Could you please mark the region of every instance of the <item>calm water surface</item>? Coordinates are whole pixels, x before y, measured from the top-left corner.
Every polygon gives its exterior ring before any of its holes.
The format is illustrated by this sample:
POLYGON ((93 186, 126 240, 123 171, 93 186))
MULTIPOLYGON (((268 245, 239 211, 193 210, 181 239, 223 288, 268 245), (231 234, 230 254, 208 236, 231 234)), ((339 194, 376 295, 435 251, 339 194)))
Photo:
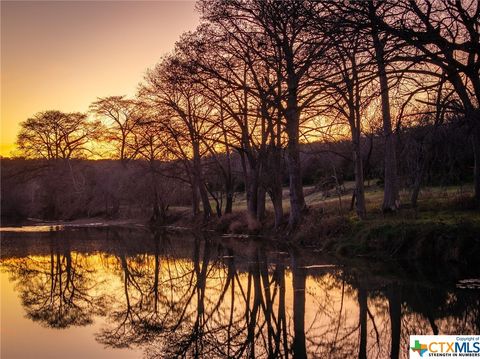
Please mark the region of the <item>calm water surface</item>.
POLYGON ((61 228, 57 231, 43 231, 1 232, 1 358, 173 358, 178 357, 227 358, 408 358, 409 334, 480 334, 480 292, 471 279, 479 278, 478 268, 463 269, 453 266, 420 265, 414 268, 398 264, 382 264, 356 261, 345 265, 314 250, 295 251, 245 240, 209 238, 205 235, 153 233, 139 229, 91 228, 61 228))

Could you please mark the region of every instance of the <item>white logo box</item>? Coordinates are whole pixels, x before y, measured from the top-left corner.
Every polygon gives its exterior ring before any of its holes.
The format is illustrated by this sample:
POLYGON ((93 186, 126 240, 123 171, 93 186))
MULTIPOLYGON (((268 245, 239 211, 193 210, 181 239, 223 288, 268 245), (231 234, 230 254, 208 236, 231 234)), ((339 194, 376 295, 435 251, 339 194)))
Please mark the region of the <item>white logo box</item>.
POLYGON ((411 359, 436 358, 480 358, 480 335, 410 335, 409 358, 411 359))

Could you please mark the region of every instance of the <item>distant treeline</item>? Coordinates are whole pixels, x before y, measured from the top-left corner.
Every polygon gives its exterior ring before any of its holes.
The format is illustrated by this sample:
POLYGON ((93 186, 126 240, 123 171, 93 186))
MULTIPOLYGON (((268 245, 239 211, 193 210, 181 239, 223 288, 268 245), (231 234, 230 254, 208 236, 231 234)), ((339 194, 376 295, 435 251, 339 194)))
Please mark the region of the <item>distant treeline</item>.
MULTIPOLYGON (((156 161, 152 165, 146 161, 134 160, 123 162, 119 160, 43 160, 5 159, 1 160, 1 209, 2 218, 19 219, 31 218, 46 219, 73 219, 91 217, 148 219, 160 214, 164 221, 170 215, 169 207, 177 206, 194 208, 191 187, 183 176, 182 163, 175 161, 166 162, 156 161)), ((438 128, 435 136, 431 136, 432 129, 427 126, 409 128, 399 133, 396 149, 401 156, 399 172, 402 187, 414 191, 418 184, 419 168, 424 162, 424 157, 428 154, 429 160, 424 170, 424 185, 457 185, 472 180, 473 155, 470 146, 463 146, 467 133, 467 129, 454 123, 438 128)), ((351 145, 349 141, 338 141, 329 143, 314 143, 301 146, 302 182, 314 191, 329 190, 337 184, 354 180, 354 167, 351 158, 351 145)), ((222 174, 222 165, 227 161, 224 155, 217 158, 207 157, 203 159, 206 185, 219 216, 225 213, 227 202, 227 190, 222 174)), ((383 163, 384 141, 380 133, 367 137, 362 137, 362 159, 365 165, 366 180, 378 185, 383 185, 383 163)), ((245 186, 240 155, 235 155, 231 157, 233 190, 232 203, 238 195, 244 196, 245 186)), ((288 176, 284 175, 281 180, 283 186, 288 186, 288 176)), ((286 164, 283 160, 283 173, 286 173, 286 164)))

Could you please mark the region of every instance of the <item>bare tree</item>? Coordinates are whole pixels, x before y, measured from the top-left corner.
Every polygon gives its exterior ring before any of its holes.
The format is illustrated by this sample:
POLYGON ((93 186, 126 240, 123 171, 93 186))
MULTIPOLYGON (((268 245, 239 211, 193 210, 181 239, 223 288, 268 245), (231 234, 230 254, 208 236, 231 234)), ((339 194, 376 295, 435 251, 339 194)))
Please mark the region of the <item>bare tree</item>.
POLYGON ((309 106, 316 97, 316 92, 312 92, 310 77, 324 45, 322 38, 317 38, 315 33, 311 31, 312 25, 312 18, 311 14, 317 10, 317 3, 297 2, 255 1, 242 2, 238 1, 223 2, 219 1, 201 1, 200 7, 205 17, 212 22, 216 23, 228 32, 229 39, 233 39, 270 65, 271 69, 280 69, 283 86, 283 100, 277 104, 285 122, 285 130, 288 138, 286 153, 290 185, 290 213, 289 226, 294 229, 301 220, 302 213, 306 207, 303 192, 299 151, 301 114, 309 106))
POLYGON ((371 12, 371 20, 374 27, 390 35, 416 50, 416 54, 407 56, 410 61, 422 61, 428 64, 431 69, 439 68, 446 76, 447 80, 451 83, 462 103, 464 115, 472 129, 471 134, 475 163, 474 171, 475 185, 475 199, 480 203, 480 128, 479 124, 480 86, 480 5, 478 1, 472 0, 444 1, 440 0, 403 0, 378 2, 381 11, 371 12))
POLYGON ((319 86, 323 88, 322 98, 325 103, 324 117, 330 118, 341 126, 346 122, 350 129, 352 144, 352 157, 354 166, 355 188, 352 201, 355 201, 357 215, 362 219, 366 217, 364 182, 364 175, 361 142, 362 138, 362 123, 372 99, 371 80, 372 63, 368 52, 368 48, 360 35, 346 27, 342 27, 343 21, 334 18, 325 34, 330 40, 330 50, 325 55, 324 72, 319 79, 319 86))
POLYGON ((207 138, 208 133, 212 130, 212 126, 208 120, 212 110, 205 98, 198 90, 198 86, 192 83, 190 76, 186 73, 180 57, 171 56, 166 58, 152 70, 148 72, 145 81, 140 90, 140 96, 162 115, 157 118, 162 118, 165 134, 170 136, 176 146, 172 148, 174 154, 180 159, 188 160, 192 163, 183 162, 187 165, 187 170, 192 188, 194 208, 194 214, 198 213, 196 206, 198 193, 202 202, 204 219, 210 218, 212 211, 203 173, 202 158, 208 150, 203 144, 202 139, 207 138))
POLYGON ((252 51, 252 47, 255 41, 247 36, 232 37, 221 25, 214 26, 203 26, 193 34, 182 37, 181 45, 192 61, 190 66, 205 95, 212 101, 217 115, 212 117, 216 128, 221 130, 223 136, 218 136, 215 142, 224 146, 228 154, 230 148, 235 148, 241 157, 246 192, 248 212, 259 220, 263 219, 265 211, 265 196, 268 191, 272 201, 275 213, 275 225, 277 229, 283 219, 282 194, 282 159, 283 131, 282 114, 279 107, 280 103, 281 86, 279 71, 272 71, 269 63, 252 51))
POLYGON ((77 158, 86 156, 91 150, 88 145, 100 135, 100 123, 96 121, 88 121, 87 116, 81 113, 63 113, 59 111, 46 111, 40 112, 20 124, 21 128, 17 138, 17 145, 22 155, 28 158, 41 158, 49 160, 77 158))
POLYGON ((148 175, 150 176, 150 187, 152 191, 152 206, 153 210, 151 220, 154 223, 164 223, 167 216, 168 204, 165 199, 165 194, 158 182, 158 175, 164 175, 161 168, 162 161, 166 162, 173 159, 170 155, 169 148, 174 145, 170 137, 165 135, 166 132, 161 121, 155 118, 155 115, 149 115, 149 109, 144 107, 142 114, 142 120, 138 122, 133 130, 132 135, 134 138, 134 148, 139 157, 145 161, 148 175))
POLYGON ((108 97, 100 98, 90 106, 91 111, 101 119, 105 121, 108 129, 107 140, 115 144, 116 156, 123 162, 135 158, 136 154, 136 148, 132 144, 133 132, 138 125, 142 118, 139 106, 135 100, 128 99, 123 96, 112 96, 108 97))
POLYGON ((371 1, 368 4, 369 16, 372 22, 371 27, 371 33, 378 72, 378 77, 380 85, 381 103, 383 126, 383 132, 385 139, 384 172, 384 197, 382 207, 383 211, 395 211, 399 206, 399 187, 397 175, 397 163, 395 143, 395 134, 392 129, 392 120, 390 104, 390 91, 386 60, 385 49, 387 39, 386 36, 381 37, 377 26, 374 22, 377 10, 371 1))

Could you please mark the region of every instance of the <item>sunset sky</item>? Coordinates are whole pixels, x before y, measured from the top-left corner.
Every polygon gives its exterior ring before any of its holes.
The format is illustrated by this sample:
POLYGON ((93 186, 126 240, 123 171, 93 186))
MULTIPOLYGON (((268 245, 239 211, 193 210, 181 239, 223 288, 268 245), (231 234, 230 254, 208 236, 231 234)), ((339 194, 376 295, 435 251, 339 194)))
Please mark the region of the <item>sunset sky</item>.
POLYGON ((162 55, 172 50, 175 42, 183 32, 193 30, 199 22, 199 15, 194 11, 195 1, 59 1, 43 2, 5 1, 1 0, 1 122, 0 155, 7 156, 13 148, 20 122, 40 111, 56 109, 64 112, 87 111, 90 103, 98 97, 114 95, 133 95, 147 68, 156 64, 162 55))

